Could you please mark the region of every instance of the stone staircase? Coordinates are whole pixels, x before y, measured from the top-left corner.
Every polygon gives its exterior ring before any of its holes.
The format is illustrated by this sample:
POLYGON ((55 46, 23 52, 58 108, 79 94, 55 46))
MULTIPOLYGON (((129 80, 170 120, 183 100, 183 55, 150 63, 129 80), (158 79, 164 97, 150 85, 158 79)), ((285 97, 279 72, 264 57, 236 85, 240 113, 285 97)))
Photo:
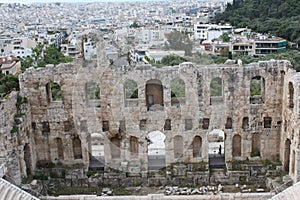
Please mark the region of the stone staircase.
POLYGON ((39 199, 35 197, 23 190, 6 180, 1 177, 5 176, 6 170, 6 168, 5 163, 4 163, 0 165, 0 200, 37 200, 39 199))
POLYGON ((271 200, 294 200, 299 199, 300 195, 300 182, 297 182, 297 183, 283 191, 272 197, 271 200))
POLYGON ((0 179, 0 200, 37 200, 39 199, 35 197, 24 191, 16 186, 5 180, 1 178, 0 179))
POLYGON ((229 179, 224 169, 214 169, 210 170, 210 184, 219 183, 223 184, 226 183, 227 183, 228 179, 229 179))

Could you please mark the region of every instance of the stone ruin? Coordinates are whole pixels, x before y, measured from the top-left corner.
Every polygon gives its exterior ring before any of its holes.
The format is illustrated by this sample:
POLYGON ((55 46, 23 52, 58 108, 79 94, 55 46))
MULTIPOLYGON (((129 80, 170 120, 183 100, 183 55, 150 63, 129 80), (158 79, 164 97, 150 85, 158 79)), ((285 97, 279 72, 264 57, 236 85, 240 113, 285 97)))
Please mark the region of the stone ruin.
MULTIPOLYGON (((245 176, 249 179, 250 175, 234 174, 233 163, 257 160, 281 161, 283 170, 287 172, 295 183, 299 180, 300 166, 299 141, 300 137, 298 122, 300 111, 300 74, 296 73, 289 61, 281 60, 272 60, 249 64, 234 63, 207 65, 198 65, 191 63, 183 63, 178 66, 157 68, 150 65, 126 66, 119 67, 111 66, 105 57, 101 40, 97 60, 90 62, 79 60, 73 63, 61 64, 57 66, 49 65, 44 68, 35 69, 31 68, 20 76, 20 93, 14 92, 6 99, 1 101, 0 144, 2 162, 6 162, 8 169, 7 174, 20 184, 21 178, 34 174, 39 167, 51 163, 63 165, 81 164, 84 170, 107 171, 106 178, 116 179, 113 173, 124 172, 123 178, 130 176, 148 178, 152 185, 168 184, 168 180, 164 179, 157 184, 150 172, 158 170, 173 176, 175 181, 184 176, 194 183, 213 181, 209 173, 210 169, 226 167, 231 176, 226 181, 234 183, 245 176)), ((262 166, 250 166, 253 172, 262 166)))

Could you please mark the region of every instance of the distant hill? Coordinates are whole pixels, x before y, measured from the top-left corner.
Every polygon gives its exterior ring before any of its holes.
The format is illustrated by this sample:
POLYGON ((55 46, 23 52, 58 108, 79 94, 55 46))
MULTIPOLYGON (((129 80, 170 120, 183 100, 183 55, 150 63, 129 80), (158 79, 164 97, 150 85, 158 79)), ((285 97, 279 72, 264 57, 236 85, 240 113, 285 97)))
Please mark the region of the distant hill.
POLYGON ((290 41, 300 44, 300 5, 299 0, 233 0, 233 4, 228 4, 228 6, 224 12, 216 15, 213 22, 217 23, 228 22, 232 25, 238 28, 241 27, 247 27, 257 32, 264 33, 269 33, 277 36, 282 37, 290 41))

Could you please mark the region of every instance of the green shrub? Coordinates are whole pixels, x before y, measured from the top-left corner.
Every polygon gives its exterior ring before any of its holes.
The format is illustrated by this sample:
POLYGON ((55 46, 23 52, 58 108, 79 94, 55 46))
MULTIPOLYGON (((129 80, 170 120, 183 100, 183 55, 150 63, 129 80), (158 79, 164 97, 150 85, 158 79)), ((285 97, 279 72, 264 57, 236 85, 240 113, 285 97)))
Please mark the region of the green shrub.
POLYGON ((253 151, 255 152, 251 152, 250 156, 253 157, 255 157, 260 156, 260 152, 258 151, 253 151))

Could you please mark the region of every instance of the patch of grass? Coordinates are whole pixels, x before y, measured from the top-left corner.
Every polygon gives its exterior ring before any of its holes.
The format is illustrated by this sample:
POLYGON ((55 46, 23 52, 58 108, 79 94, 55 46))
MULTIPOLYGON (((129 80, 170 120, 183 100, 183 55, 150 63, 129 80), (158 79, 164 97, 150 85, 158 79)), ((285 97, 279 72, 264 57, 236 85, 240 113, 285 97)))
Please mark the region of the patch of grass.
POLYGON ((114 188, 113 191, 114 195, 130 195, 131 193, 124 187, 116 187, 118 188, 114 188))
POLYGON ((267 159, 266 158, 263 162, 264 165, 266 166, 271 164, 271 161, 267 159))
POLYGON ((88 170, 86 174, 89 178, 90 177, 98 172, 94 171, 89 170, 89 172, 88 170))
POLYGON ((43 174, 39 174, 41 175, 33 175, 33 179, 42 180, 48 180, 48 176, 43 174))
POLYGON ((100 187, 91 187, 73 186, 67 186, 57 185, 53 187, 50 187, 48 190, 48 195, 56 196, 63 195, 69 195, 82 194, 86 194, 101 195, 102 191, 102 188, 100 187))
POLYGON ((141 186, 142 182, 137 180, 133 182, 133 186, 136 187, 141 186))

